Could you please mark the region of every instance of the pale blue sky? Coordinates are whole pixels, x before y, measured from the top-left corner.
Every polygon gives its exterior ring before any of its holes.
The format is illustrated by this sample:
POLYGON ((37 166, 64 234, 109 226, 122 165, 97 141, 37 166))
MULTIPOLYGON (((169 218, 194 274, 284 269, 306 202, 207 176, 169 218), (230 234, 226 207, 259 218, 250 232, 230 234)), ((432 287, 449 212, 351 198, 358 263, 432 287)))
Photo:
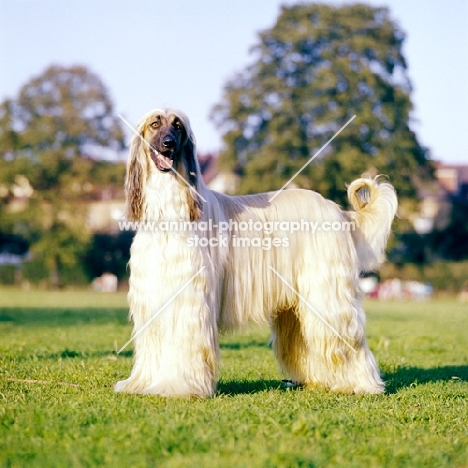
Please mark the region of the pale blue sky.
MULTIPOLYGON (((250 63, 249 48, 257 42, 257 32, 274 24, 281 4, 295 2, 275 0, 135 0, 131 1, 85 0, 70 2, 63 0, 0 0, 0 100, 16 96, 21 86, 51 64, 84 64, 100 75, 110 92, 117 112, 134 124, 147 111, 156 107, 168 106, 181 108, 190 116, 200 151, 216 151, 222 146, 221 137, 209 118, 210 109, 221 99, 223 87, 227 80, 250 63)), ((409 66, 409 75, 414 88, 412 99, 415 108, 413 126, 422 144, 430 148, 433 158, 450 162, 468 162, 468 0, 368 0, 369 5, 389 6, 392 16, 408 34, 404 50, 409 66)))

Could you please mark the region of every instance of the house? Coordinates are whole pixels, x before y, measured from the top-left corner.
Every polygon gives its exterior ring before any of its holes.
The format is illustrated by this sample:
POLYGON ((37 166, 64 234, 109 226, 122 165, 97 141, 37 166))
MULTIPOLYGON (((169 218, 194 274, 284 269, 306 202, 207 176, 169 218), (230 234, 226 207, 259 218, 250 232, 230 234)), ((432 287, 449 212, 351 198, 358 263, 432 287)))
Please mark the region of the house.
POLYGON ((125 219, 125 203, 123 187, 116 187, 112 189, 108 188, 100 190, 95 190, 92 200, 87 201, 87 207, 86 224, 90 231, 94 233, 117 233, 119 229, 118 221, 125 219))
POLYGON ((198 157, 201 172, 206 186, 210 189, 219 192, 229 194, 234 194, 236 190, 238 180, 237 176, 231 173, 220 171, 218 165, 218 156, 211 153, 200 155, 198 157))
POLYGON ((419 207, 419 212, 409 217, 416 232, 420 234, 426 234, 434 230, 442 230, 450 224, 453 203, 456 202, 468 203, 468 164, 449 164, 438 162, 436 166, 435 176, 436 178, 434 182, 426 184, 418 190, 421 201, 419 207))
POLYGON ((440 185, 450 197, 468 202, 468 164, 448 164, 438 163, 436 171, 436 177, 440 185))

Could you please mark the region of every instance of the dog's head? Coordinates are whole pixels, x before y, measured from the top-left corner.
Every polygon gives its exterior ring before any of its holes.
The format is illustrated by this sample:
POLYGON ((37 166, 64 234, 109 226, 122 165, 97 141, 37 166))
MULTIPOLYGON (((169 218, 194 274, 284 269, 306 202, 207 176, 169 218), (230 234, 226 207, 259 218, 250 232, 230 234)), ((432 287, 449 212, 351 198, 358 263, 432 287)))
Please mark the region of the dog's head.
POLYGON ((188 119, 181 111, 169 111, 156 111, 151 113, 145 118, 145 122, 143 126, 144 139, 149 143, 148 148, 151 157, 157 169, 161 172, 170 172, 174 167, 175 171, 179 167, 185 153, 180 150, 188 145, 193 145, 193 137, 188 119))
MULTIPOLYGON (((186 189, 191 221, 198 219, 201 213, 201 208, 197 191, 199 170, 195 152, 195 140, 188 117, 182 111, 173 109, 157 109, 146 114, 139 123, 131 143, 130 158, 128 162, 125 186, 127 198, 127 218, 133 220, 141 220, 143 215, 145 191, 147 181, 153 170, 165 177, 176 177, 181 184, 181 191, 186 189)), ((160 183, 165 183, 168 179, 161 178, 160 183)))

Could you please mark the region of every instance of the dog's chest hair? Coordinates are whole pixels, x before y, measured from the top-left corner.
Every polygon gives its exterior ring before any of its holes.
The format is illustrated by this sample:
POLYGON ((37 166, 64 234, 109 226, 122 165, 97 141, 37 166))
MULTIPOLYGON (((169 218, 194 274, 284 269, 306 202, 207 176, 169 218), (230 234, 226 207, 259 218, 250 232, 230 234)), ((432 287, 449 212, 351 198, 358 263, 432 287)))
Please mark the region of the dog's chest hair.
POLYGON ((163 294, 167 293, 166 289, 173 294, 172 289, 176 285, 182 285, 186 278, 188 272, 196 273, 202 266, 202 256, 198 249, 187 249, 186 232, 173 232, 162 229, 158 224, 162 222, 177 222, 189 220, 190 215, 187 200, 186 186, 171 174, 163 174, 153 171, 149 176, 145 191, 144 214, 142 221, 154 223, 154 229, 138 231, 132 243, 130 263, 132 296, 137 302, 151 304, 154 300, 154 291, 155 285, 165 285, 163 294))
POLYGON ((146 188, 146 197, 144 211, 144 217, 149 221, 181 221, 190 220, 190 215, 189 208, 187 204, 187 189, 184 184, 175 177, 170 174, 162 174, 152 170, 146 188))

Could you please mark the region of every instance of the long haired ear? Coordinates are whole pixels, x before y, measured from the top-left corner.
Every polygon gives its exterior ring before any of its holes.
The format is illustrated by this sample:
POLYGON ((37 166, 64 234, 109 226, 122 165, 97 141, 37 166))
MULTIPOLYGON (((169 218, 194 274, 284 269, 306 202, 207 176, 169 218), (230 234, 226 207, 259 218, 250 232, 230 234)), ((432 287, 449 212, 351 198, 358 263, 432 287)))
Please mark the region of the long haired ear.
POLYGON ((195 221, 199 220, 202 214, 202 206, 199 193, 198 192, 200 185, 199 180, 201 176, 200 171, 196 157, 194 138, 190 133, 189 135, 183 149, 184 155, 183 159, 186 167, 186 172, 189 184, 187 192, 187 199, 190 215, 190 220, 195 221))
POLYGON ((138 135, 133 136, 130 149, 130 157, 127 164, 127 170, 125 183, 126 203, 126 209, 127 219, 135 221, 141 220, 144 208, 144 196, 148 170, 148 164, 143 145, 144 144, 142 135, 143 131, 139 131, 138 135))

